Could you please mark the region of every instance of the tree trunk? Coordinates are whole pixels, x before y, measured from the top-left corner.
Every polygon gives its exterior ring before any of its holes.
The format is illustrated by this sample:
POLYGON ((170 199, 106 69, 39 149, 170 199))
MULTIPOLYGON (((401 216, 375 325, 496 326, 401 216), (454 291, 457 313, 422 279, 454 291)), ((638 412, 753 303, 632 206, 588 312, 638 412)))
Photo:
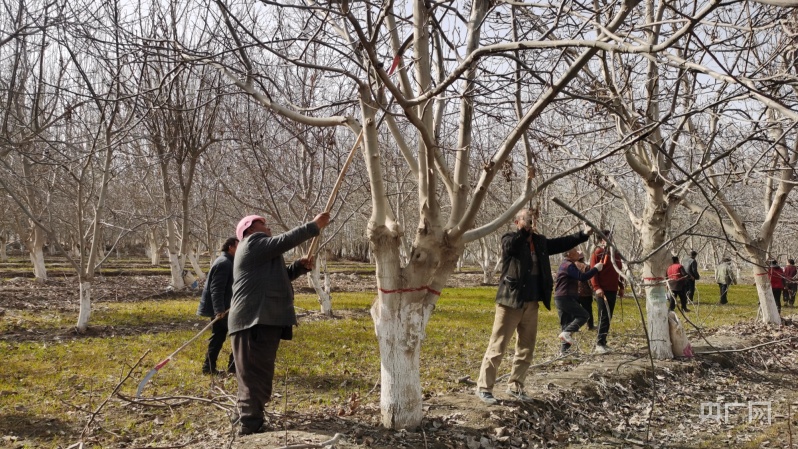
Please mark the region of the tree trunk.
POLYGON ((196 275, 196 279, 200 281, 200 282, 204 280, 206 276, 201 267, 198 261, 196 254, 192 248, 188 249, 187 257, 191 265, 193 270, 196 275))
POLYGON ((179 256, 179 247, 177 243, 177 239, 175 225, 171 219, 166 221, 167 235, 167 249, 170 269, 171 281, 170 285, 175 289, 178 290, 185 288, 186 284, 184 280, 183 266, 179 256))
POLYGON ((493 265, 490 257, 491 253, 484 238, 480 238, 479 241, 481 254, 481 263, 480 263, 483 273, 483 284, 490 284, 493 279, 493 265))
POLYGON ((8 262, 8 258, 7 254, 6 247, 8 240, 7 234, 5 233, 0 233, 0 262, 4 262, 2 263, 8 262))
MULTIPOLYGON (((762 247, 764 242, 760 241, 753 245, 746 245, 745 249, 750 259, 755 262, 752 266, 755 283, 757 290, 760 307, 761 319, 763 323, 780 325, 781 321, 776 304, 766 267, 768 262, 766 252, 758 249, 762 247)), ((737 279, 740 280, 739 273, 737 279)))
POLYGON ((80 289, 80 296, 79 315, 77 323, 77 328, 78 332, 83 333, 87 330, 91 312, 91 280, 81 280, 79 285, 80 289))
MULTIPOLYGON (((651 351, 654 358, 659 359, 672 359, 673 355, 669 332, 668 315, 669 302, 667 298, 667 288, 665 276, 667 269, 667 253, 663 248, 643 263, 643 279, 646 286, 646 307, 651 351)), ((665 211, 649 202, 644 213, 649 216, 644 219, 641 234, 643 254, 650 254, 664 242, 666 233, 666 225, 668 221, 665 216, 665 211)))
POLYGON ((156 266, 160 265, 161 253, 164 246, 158 241, 154 230, 150 230, 147 234, 147 252, 150 259, 151 265, 156 266))
POLYGON ((45 237, 45 233, 39 227, 34 225, 32 241, 27 242, 26 246, 28 247, 30 259, 32 264, 36 281, 43 282, 47 280, 47 271, 45 265, 43 249, 45 237))
MULTIPOLYGON (((415 428, 420 425, 423 416, 420 377, 420 354, 421 344, 425 337, 425 329, 443 287, 456 266, 458 255, 462 254, 462 247, 445 240, 440 228, 428 227, 419 229, 410 256, 410 265, 401 269, 399 250, 401 238, 398 230, 384 226, 379 229, 370 229, 369 237, 374 249, 378 295, 371 312, 380 349, 381 365, 381 397, 380 401, 382 424, 391 429, 415 428)), ((423 222, 429 224, 432 220, 423 222)))
POLYGON ((321 313, 327 316, 333 316, 329 282, 329 276, 325 272, 325 279, 323 284, 320 276, 321 258, 317 256, 314 267, 310 274, 309 279, 311 281, 311 285, 316 292, 321 308, 321 313))

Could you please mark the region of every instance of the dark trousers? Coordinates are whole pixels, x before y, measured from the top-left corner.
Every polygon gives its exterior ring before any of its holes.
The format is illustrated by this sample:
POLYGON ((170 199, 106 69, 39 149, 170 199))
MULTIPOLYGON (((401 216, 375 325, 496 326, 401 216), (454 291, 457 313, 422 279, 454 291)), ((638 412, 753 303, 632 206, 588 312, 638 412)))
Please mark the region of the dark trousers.
POLYGON ((784 305, 790 307, 794 306, 796 294, 796 288, 795 284, 790 284, 789 287, 784 289, 784 305))
POLYGON ((271 399, 275 364, 280 341, 284 327, 259 325, 251 328, 231 334, 231 341, 237 370, 236 375, 238 386, 238 398, 237 402, 241 425, 253 431, 259 430, 264 421, 264 406, 271 399))
POLYGON ((687 296, 685 290, 679 290, 677 291, 671 291, 671 294, 669 295, 670 307, 671 311, 675 310, 676 305, 675 300, 677 296, 680 300, 682 310, 687 310, 687 296))
POLYGON ((607 337, 610 327, 610 320, 612 313, 613 315, 616 301, 617 292, 604 291, 604 298, 596 297, 596 302, 598 313, 598 329, 597 344, 604 346, 606 345, 607 337))
MULTIPOLYGON (((218 356, 227 337, 228 327, 226 317, 213 324, 210 337, 208 341, 208 347, 204 363, 202 369, 203 373, 214 373, 216 370, 218 356)), ((233 355, 231 351, 228 362, 227 371, 231 372, 235 372, 235 367, 233 355)))
POLYGON ((720 299, 719 303, 722 304, 728 304, 727 295, 729 287, 729 284, 724 284, 718 283, 718 284, 720 291, 720 299))
POLYGON ((695 283, 696 284, 694 279, 689 278, 685 280, 685 284, 684 290, 687 298, 690 302, 694 302, 695 287, 695 283))
POLYGON ((779 315, 781 312, 781 303, 782 289, 772 288, 772 290, 775 301, 779 315))
POLYGON ((588 316, 587 325, 590 330, 594 329, 593 302, 593 296, 585 296, 583 297, 579 297, 578 300, 579 304, 588 312, 588 316))
MULTIPOLYGON (((587 312, 578 301, 576 297, 555 297, 555 303, 560 321, 560 325, 563 332, 577 332, 587 321, 589 316, 587 312)), ((563 342, 561 350, 566 351, 570 346, 570 344, 563 342)))

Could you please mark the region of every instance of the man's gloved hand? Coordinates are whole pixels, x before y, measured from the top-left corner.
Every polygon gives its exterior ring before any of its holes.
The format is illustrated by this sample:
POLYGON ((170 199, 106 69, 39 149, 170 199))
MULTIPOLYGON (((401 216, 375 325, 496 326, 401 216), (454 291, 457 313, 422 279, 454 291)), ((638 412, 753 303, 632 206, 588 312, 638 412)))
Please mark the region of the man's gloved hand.
POLYGON ((599 272, 603 270, 604 264, 605 263, 599 262, 595 264, 594 268, 596 268, 599 272))

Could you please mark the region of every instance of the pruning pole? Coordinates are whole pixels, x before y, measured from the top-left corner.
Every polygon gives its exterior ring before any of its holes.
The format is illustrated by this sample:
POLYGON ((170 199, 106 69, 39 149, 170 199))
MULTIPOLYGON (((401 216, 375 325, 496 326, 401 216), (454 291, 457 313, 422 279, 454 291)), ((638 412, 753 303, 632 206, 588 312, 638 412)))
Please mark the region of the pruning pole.
POLYGON ((226 316, 229 310, 229 309, 216 317, 207 325, 195 335, 176 350, 160 362, 148 372, 139 384, 136 393, 137 398, 141 397, 141 393, 148 382, 157 372, 171 361, 181 351, 193 342, 214 325, 218 321, 226 316))
MULTIPOLYGON (((358 135, 356 140, 341 170, 331 193, 324 210, 325 213, 329 213, 331 210, 337 196, 338 191, 343 180, 345 173, 346 173, 363 138, 364 129, 363 127, 358 135)), ((320 242, 320 235, 313 238, 306 257, 308 259, 312 258, 317 250, 320 242)))

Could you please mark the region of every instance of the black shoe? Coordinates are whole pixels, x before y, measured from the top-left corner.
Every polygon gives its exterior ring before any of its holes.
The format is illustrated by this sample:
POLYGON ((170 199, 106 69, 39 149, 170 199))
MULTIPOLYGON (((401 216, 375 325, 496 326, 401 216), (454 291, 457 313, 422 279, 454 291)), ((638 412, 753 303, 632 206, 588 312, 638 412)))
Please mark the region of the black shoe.
POLYGON ((269 426, 265 422, 258 427, 259 428, 254 429, 243 424, 239 428, 238 432, 238 436, 244 436, 254 434, 263 433, 269 430, 269 426))
POLYGON ((686 307, 683 307, 682 310, 684 312, 690 312, 691 310, 686 307))

